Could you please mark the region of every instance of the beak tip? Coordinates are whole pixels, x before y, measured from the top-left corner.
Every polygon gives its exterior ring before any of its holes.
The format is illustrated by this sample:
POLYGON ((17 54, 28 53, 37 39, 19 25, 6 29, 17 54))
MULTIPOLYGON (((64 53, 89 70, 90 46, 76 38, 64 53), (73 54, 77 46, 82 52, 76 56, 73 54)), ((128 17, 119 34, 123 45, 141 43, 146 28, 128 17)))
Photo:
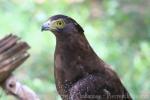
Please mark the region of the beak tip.
POLYGON ((48 24, 47 22, 43 24, 41 28, 41 31, 45 31, 49 30, 49 22, 48 24))
POLYGON ((42 25, 41 32, 45 31, 44 30, 43 26, 42 25))

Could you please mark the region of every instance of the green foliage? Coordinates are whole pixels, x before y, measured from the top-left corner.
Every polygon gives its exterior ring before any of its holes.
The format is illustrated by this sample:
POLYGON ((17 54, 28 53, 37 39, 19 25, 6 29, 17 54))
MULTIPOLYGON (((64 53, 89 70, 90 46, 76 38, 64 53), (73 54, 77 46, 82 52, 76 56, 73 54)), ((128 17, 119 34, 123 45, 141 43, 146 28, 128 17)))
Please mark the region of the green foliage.
MULTIPOLYGON (((23 0, 1 0, 0 3, 0 38, 11 32, 19 36, 31 46, 30 52, 31 56, 15 73, 18 79, 25 84, 26 84, 34 90, 35 90, 42 100, 60 100, 60 97, 58 97, 55 86, 54 77, 53 57, 54 53, 55 43, 55 37, 49 32, 41 32, 41 25, 49 16, 57 14, 64 14, 73 17, 84 28, 86 37, 87 37, 90 43, 98 55, 106 62, 112 65, 112 67, 118 74, 134 99, 137 100, 146 100, 150 99, 150 79, 149 81, 150 73, 150 41, 150 14, 148 9, 150 9, 149 0, 85 0, 23 0)), ((14 98, 5 94, 0 90, 0 100, 14 100, 14 98)))

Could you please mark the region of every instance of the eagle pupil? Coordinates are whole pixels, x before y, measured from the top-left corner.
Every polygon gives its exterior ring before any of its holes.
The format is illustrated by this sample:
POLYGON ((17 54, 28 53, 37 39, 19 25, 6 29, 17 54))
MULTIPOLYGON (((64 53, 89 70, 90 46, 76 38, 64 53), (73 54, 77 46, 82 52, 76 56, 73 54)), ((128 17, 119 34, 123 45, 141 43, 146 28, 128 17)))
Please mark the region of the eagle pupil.
POLYGON ((59 22, 59 25, 61 25, 61 22, 59 22))

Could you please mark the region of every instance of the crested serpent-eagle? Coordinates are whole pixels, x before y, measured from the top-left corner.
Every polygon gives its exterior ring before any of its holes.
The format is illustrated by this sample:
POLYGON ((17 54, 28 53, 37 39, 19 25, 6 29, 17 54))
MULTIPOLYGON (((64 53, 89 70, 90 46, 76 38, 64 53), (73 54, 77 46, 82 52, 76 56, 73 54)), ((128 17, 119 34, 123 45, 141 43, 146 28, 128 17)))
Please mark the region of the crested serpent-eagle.
POLYGON ((108 64, 98 57, 89 44, 84 34, 84 31, 80 25, 73 19, 67 16, 63 15, 57 15, 50 17, 42 26, 42 31, 51 31, 56 37, 56 46, 54 60, 55 58, 55 69, 54 67, 55 78, 57 90, 63 100, 131 100, 131 98, 128 92, 123 85, 120 80, 116 73, 112 70, 108 64))

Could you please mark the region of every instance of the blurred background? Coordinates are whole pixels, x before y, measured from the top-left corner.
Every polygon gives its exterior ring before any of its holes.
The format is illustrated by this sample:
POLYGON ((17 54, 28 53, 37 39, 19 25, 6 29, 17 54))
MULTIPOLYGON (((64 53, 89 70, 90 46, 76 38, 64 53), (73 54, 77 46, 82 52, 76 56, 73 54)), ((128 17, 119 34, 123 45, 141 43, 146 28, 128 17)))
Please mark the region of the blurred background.
MULTIPOLYGON (((117 72, 126 88, 130 93, 134 100, 150 100, 150 35, 150 0, 0 0, 0 39, 10 33, 15 34, 22 38, 22 40, 27 42, 31 47, 30 51, 31 56, 21 67, 16 70, 14 74, 15 74, 18 80, 27 85, 35 91, 39 96, 43 100, 61 100, 57 93, 55 86, 54 79, 54 73, 53 68, 54 62, 53 60, 55 44, 55 39, 54 35, 49 32, 41 32, 41 27, 42 23, 46 21, 48 17, 57 14, 62 14, 67 15, 75 19, 85 30, 85 34, 96 53, 106 62, 112 65, 112 68, 117 72)), ((1 89, 0 92, 0 100, 17 100, 11 96, 7 96, 1 89)))

